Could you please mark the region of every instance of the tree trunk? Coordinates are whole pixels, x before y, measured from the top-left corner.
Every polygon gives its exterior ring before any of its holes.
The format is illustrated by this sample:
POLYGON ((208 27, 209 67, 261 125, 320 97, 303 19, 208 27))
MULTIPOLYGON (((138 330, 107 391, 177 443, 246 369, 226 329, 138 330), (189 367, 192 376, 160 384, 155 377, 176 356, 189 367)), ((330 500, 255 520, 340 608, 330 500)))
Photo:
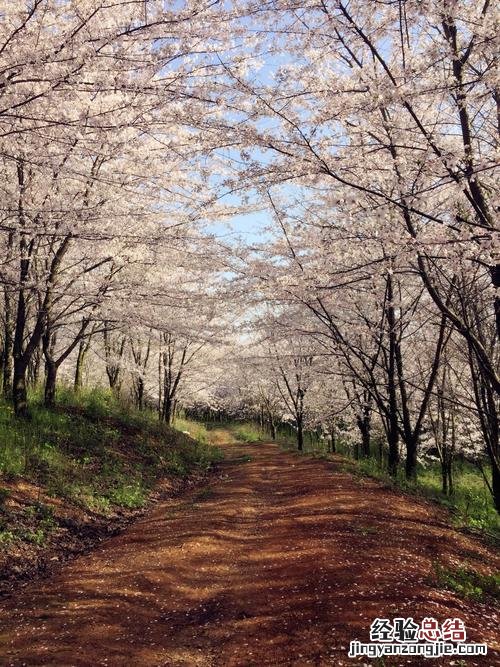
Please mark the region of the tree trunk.
POLYGON ((370 455, 370 431, 369 427, 365 427, 363 428, 362 437, 362 456, 367 459, 370 455))
POLYGON ((4 334, 4 343, 2 363, 2 372, 3 376, 2 381, 3 389, 3 393, 6 398, 10 398, 12 394, 13 354, 13 340, 11 308, 11 300, 6 291, 5 293, 4 304, 5 309, 4 334))
POLYGON ((83 384, 83 375, 85 358, 87 353, 87 347, 85 341, 81 341, 79 345, 77 358, 75 367, 74 384, 74 390, 78 391, 82 388, 83 384))
POLYGON ((399 455, 398 444, 399 440, 397 408, 396 379, 396 345, 395 316, 393 304, 394 297, 393 292, 392 274, 389 273, 387 277, 387 298, 388 302, 387 311, 387 316, 389 328, 389 353, 388 376, 389 404, 388 409, 387 426, 388 446, 389 450, 388 463, 388 469, 391 476, 396 476, 399 459, 399 455))
POLYGON ((405 473, 406 479, 414 481, 416 480, 417 464, 417 456, 418 438, 410 438, 406 443, 406 450, 405 473))
POLYGON ((441 462, 441 467, 442 487, 442 491, 443 495, 447 496, 449 495, 448 478, 448 473, 446 463, 443 459, 441 462))
POLYGON ((398 446, 399 438, 397 428, 390 428, 388 434, 388 470, 391 476, 395 476, 397 472, 397 468, 399 463, 399 453, 398 446))
POLYGON ((144 406, 144 391, 145 387, 144 384, 144 380, 141 376, 137 380, 136 396, 137 406, 138 410, 143 410, 144 406))
POLYGON ((27 366, 23 358, 14 358, 14 370, 12 394, 15 415, 21 417, 27 416, 28 410, 26 384, 26 372, 27 366))
POLYGON ((164 400, 162 408, 162 419, 167 425, 171 425, 173 409, 173 404, 171 398, 167 395, 164 400))
POLYGON ((29 386, 33 387, 37 387, 40 371, 41 361, 42 357, 42 353, 39 346, 35 350, 28 364, 27 373, 27 379, 29 386))
POLYGON ((44 402, 46 407, 53 407, 55 404, 56 384, 57 380, 57 366, 51 359, 50 361, 46 359, 45 366, 46 374, 45 381, 44 402))
POLYGON ((297 420, 297 445, 298 451, 303 451, 303 446, 304 442, 303 435, 303 425, 302 420, 301 418, 297 420))
POLYGON ((493 463, 492 468, 492 489, 493 495, 494 505, 498 513, 500 513, 500 470, 498 466, 493 463))
MULTIPOLYGON (((357 422, 361 435, 361 456, 364 458, 368 458, 370 455, 370 445, 371 423, 370 415, 365 413, 362 418, 358 416, 357 422)), ((356 444, 356 452, 358 452, 358 447, 356 444)))
POLYGON ((451 460, 450 460, 447 467, 448 488, 448 493, 449 495, 453 495, 454 491, 453 481, 452 468, 452 464, 451 460))

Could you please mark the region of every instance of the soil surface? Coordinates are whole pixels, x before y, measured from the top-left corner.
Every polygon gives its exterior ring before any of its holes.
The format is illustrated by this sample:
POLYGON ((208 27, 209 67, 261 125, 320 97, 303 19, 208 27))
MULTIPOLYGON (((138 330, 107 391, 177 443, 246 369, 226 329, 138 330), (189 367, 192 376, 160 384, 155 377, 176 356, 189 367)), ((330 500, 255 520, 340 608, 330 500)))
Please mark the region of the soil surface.
POLYGON ((158 504, 153 510, 119 535, 104 541, 92 552, 64 565, 50 579, 34 582, 3 603, 0 613, 0 665, 92 666, 241 667, 323 665, 500 665, 498 609, 490 604, 467 601, 437 587, 432 575, 435 562, 451 566, 463 563, 485 573, 498 569, 500 559, 493 549, 450 527, 449 515, 433 505, 393 492, 376 482, 358 478, 343 471, 339 461, 328 462, 284 453, 272 444, 232 445, 224 445, 226 459, 206 486, 158 504), (460 617, 466 624, 469 641, 488 643, 487 658, 441 659, 350 660, 346 655, 350 640, 368 641, 369 625, 375 617, 446 618, 460 617))
POLYGON ((115 506, 104 514, 90 511, 63 498, 52 497, 29 481, 21 478, 10 482, 2 480, 2 488, 9 491, 8 500, 0 513, 0 522, 4 522, 22 536, 29 531, 33 534, 40 526, 40 518, 35 511, 38 506, 50 511, 50 528, 41 543, 20 539, 1 545, 0 554, 0 607, 2 598, 9 595, 36 578, 50 576, 51 572, 58 569, 61 563, 93 550, 99 543, 113 535, 121 533, 130 523, 151 510, 151 506, 167 498, 175 497, 205 480, 206 473, 197 471, 184 478, 165 477, 158 482, 148 498, 146 505, 137 509, 115 506))

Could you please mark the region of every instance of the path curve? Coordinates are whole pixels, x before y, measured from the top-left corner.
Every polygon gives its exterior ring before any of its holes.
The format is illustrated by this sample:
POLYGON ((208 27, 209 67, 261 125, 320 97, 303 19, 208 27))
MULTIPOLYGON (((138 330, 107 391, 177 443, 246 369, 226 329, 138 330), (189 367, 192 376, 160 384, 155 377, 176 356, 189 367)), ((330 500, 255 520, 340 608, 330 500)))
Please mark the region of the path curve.
MULTIPOLYGON (((316 460, 281 451, 273 444, 225 445, 226 459, 206 489, 191 491, 189 495, 157 505, 151 514, 89 554, 66 565, 51 579, 35 583, 4 603, 0 612, 0 665, 95 666, 241 667, 364 664, 347 658, 348 643, 352 638, 367 642, 369 625, 376 616, 459 617, 465 621, 471 641, 486 641, 490 647, 488 658, 469 660, 466 665, 500 665, 497 609, 478 603, 466 603, 452 594, 434 588, 429 578, 433 561, 468 562, 479 569, 499 563, 493 551, 449 527, 447 514, 423 502, 417 503, 370 480, 359 479, 342 471, 339 463, 316 460)), ((451 665, 449 659, 427 661, 429 665, 451 665)), ((422 665, 422 659, 415 662, 397 661, 385 664, 422 665)))

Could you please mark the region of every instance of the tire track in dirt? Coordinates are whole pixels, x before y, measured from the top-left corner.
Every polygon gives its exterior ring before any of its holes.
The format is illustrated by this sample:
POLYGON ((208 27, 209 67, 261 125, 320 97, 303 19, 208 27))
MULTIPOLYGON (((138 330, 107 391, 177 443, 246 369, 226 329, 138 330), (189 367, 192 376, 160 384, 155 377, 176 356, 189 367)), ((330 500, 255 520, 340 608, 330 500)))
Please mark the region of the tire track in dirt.
MULTIPOLYGON (((377 616, 434 616, 439 620, 456 615, 465 621, 471 641, 486 641, 491 648, 486 660, 467 661, 467 665, 498 665, 498 610, 485 604, 464 602, 451 593, 433 588, 428 578, 435 560, 453 564, 465 560, 478 569, 498 568, 499 559, 489 548, 449 527, 449 516, 433 506, 404 497, 369 480, 361 480, 339 470, 338 464, 298 457, 269 444, 225 445, 226 458, 208 488, 159 504, 152 513, 94 551, 63 567, 51 580, 36 582, 5 603, 0 613, 0 664, 5 665, 43 665, 73 667, 96 665, 242 667, 356 664, 346 656, 350 639, 367 641, 370 622, 377 616)), ((385 664, 422 665, 422 661, 393 661, 385 664)), ((450 665, 450 658, 428 664, 450 665)))

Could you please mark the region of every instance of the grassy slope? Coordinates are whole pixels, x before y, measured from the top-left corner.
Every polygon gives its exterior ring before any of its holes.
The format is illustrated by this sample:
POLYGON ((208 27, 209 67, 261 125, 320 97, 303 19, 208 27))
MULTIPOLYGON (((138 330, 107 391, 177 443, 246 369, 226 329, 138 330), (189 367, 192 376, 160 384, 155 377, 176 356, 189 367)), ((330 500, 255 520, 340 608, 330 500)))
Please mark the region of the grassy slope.
MULTIPOLYGON (((202 438, 197 440, 158 423, 154 413, 139 412, 123 407, 107 392, 95 390, 75 395, 70 392, 60 392, 57 410, 48 410, 34 401, 30 418, 26 420, 15 419, 10 405, 0 402, 0 572, 4 563, 16 561, 19 570, 23 570, 23 562, 39 558, 39 552, 56 546, 69 537, 64 531, 73 531, 73 537, 82 533, 82 527, 111 524, 118 516, 122 519, 144 506, 158 481, 164 478, 176 483, 197 471, 205 472, 221 453, 202 438)), ((79 548, 71 539, 72 548, 79 548)))

